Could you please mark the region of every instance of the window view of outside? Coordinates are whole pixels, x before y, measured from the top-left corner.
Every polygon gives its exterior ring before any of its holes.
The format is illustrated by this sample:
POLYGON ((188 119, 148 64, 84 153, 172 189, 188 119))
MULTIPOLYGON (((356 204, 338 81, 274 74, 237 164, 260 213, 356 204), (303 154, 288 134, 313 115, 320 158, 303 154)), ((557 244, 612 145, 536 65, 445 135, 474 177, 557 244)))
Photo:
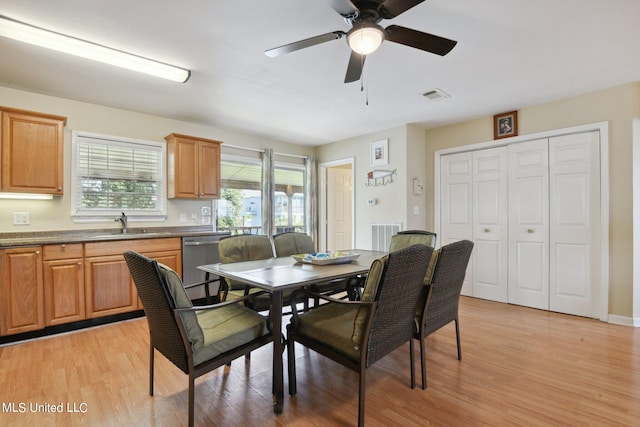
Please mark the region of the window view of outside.
POLYGON ((231 161, 221 160, 221 196, 217 203, 217 231, 229 231, 233 234, 264 234, 262 230, 262 217, 261 213, 262 201, 261 187, 262 167, 259 163, 244 163, 237 161, 231 161))
MULTIPOLYGON (((229 231, 233 234, 266 234, 262 228, 262 166, 258 163, 244 162, 237 160, 221 160, 221 196, 217 203, 217 231, 229 231)), ((288 231, 305 231, 304 181, 305 177, 304 168, 295 166, 287 167, 277 165, 274 170, 275 194, 269 198, 274 214, 276 233, 288 231)))
POLYGON ((278 165, 275 170, 275 185, 274 206, 276 233, 280 233, 290 231, 305 232, 304 179, 305 175, 304 170, 300 169, 278 167, 278 165))

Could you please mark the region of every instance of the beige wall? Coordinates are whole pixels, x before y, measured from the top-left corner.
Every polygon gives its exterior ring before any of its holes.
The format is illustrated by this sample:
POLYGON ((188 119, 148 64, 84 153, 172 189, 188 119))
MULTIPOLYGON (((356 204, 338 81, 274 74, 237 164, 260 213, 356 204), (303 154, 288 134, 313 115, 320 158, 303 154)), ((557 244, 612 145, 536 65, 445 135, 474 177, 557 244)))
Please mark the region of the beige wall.
MULTIPOLYGON (((640 83, 633 83, 543 105, 520 109, 518 117, 519 123, 519 134, 522 135, 604 121, 609 121, 609 161, 610 183, 609 193, 610 201, 610 276, 609 313, 625 317, 633 317, 633 270, 632 247, 633 224, 632 203, 632 147, 633 137, 632 125, 634 116, 640 118, 640 83)), ((441 149, 489 141, 493 139, 492 116, 426 131, 427 156, 426 160, 427 166, 432 167, 434 160, 434 152, 441 149)), ((433 174, 429 174, 428 184, 429 192, 433 191, 433 174)), ((433 210, 430 211, 427 226, 433 227, 433 210)))
MULTIPOLYGON (((139 113, 16 90, 0 86, 0 105, 15 108, 66 116, 68 120, 65 130, 65 195, 50 201, 0 200, 0 232, 17 232, 97 228, 118 228, 118 224, 114 222, 91 224, 75 224, 71 219, 70 192, 71 150, 71 132, 75 130, 138 139, 156 141, 164 141, 164 136, 173 132, 220 140, 227 144, 251 148, 272 148, 278 152, 301 155, 309 155, 313 153, 312 147, 295 145, 242 133, 139 113), (12 221, 12 212, 25 211, 30 212, 31 226, 13 226, 12 221)), ((135 222, 130 225, 136 227, 191 225, 195 223, 179 223, 180 213, 187 213, 187 219, 193 213, 200 215, 200 206, 211 206, 211 202, 176 200, 169 200, 168 205, 168 219, 163 222, 143 223, 135 222)))

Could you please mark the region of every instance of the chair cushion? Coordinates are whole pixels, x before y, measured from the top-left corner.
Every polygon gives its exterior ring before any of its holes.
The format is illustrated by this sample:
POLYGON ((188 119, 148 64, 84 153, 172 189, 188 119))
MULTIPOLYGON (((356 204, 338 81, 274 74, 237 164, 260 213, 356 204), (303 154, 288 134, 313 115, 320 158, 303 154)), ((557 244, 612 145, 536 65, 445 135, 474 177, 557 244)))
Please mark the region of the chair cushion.
POLYGON ((210 310, 196 311, 197 320, 204 336, 204 342, 202 348, 193 352, 193 359, 196 366, 225 352, 247 343, 259 337, 268 333, 266 320, 263 316, 239 303, 210 310))
POLYGON ((403 249, 416 244, 422 244, 430 247, 434 247, 435 241, 435 236, 428 234, 396 234, 392 236, 392 237, 389 249, 389 252, 393 252, 398 250, 403 249))
MULTIPOLYGON (((182 281, 175 271, 163 264, 157 263, 162 277, 167 286, 170 295, 173 300, 175 308, 188 308, 193 306, 193 305, 184 288, 182 281)), ((204 337, 203 332, 198 322, 195 312, 181 312, 180 315, 189 341, 193 352, 200 350, 204 343, 204 337)))
POLYGON ((426 302, 433 277, 441 250, 439 249, 433 251, 432 256, 425 275, 424 282, 425 286, 421 293, 419 297, 418 303, 416 307, 416 323, 417 327, 418 327, 426 302))
POLYGON ((297 332, 304 335, 330 345, 334 349, 355 360, 358 360, 360 356, 359 348, 355 347, 351 339, 354 326, 354 320, 358 311, 358 306, 354 304, 329 303, 320 306, 307 312, 302 314, 298 317, 297 332))
POLYGON ((285 234, 275 235, 273 239, 277 257, 287 256, 305 253, 315 252, 313 240, 310 236, 303 233, 283 233, 285 234))
MULTIPOLYGON (((388 261, 388 255, 385 255, 373 261, 366 279, 361 301, 366 302, 374 301, 376 298, 378 288, 382 275, 382 273, 388 261)), ((351 340, 356 349, 359 349, 361 343, 365 325, 369 310, 369 306, 360 306, 354 320, 351 340)))

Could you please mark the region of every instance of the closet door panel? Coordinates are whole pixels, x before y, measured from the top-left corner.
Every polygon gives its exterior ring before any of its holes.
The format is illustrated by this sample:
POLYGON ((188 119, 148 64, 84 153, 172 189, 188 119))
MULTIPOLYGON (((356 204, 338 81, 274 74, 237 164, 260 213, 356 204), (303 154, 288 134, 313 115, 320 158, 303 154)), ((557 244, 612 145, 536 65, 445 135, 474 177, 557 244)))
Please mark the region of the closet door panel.
POLYGON ((473 153, 473 221, 474 259, 473 296, 502 302, 507 302, 507 222, 507 147, 499 147, 477 151, 473 153))
POLYGON ((590 132, 551 138, 549 143, 550 175, 550 310, 588 317, 599 317, 598 308, 598 291, 600 240, 600 209, 599 132, 590 132))
MULTIPOLYGON (((463 153, 441 156, 441 198, 440 202, 441 226, 440 236, 438 236, 439 245, 443 246, 449 243, 465 239, 473 240, 472 217, 472 152, 463 153)), ((474 253, 468 267, 462 291, 462 295, 473 295, 472 283, 473 271, 473 261, 474 253)))
POLYGON ((508 148, 509 179, 508 188, 509 220, 508 257, 508 302, 520 305, 543 309, 549 309, 549 209, 548 162, 548 139, 543 139, 516 144, 512 144, 508 148))

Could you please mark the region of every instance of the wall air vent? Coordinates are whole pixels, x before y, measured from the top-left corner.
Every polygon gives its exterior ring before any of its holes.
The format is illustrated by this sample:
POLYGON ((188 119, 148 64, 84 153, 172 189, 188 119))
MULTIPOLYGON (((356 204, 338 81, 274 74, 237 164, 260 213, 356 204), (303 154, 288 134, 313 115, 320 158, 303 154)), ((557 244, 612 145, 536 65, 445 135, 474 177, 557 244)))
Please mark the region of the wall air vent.
POLYGON ((450 98, 450 95, 440 89, 436 88, 434 89, 426 92, 422 94, 423 96, 432 101, 440 100, 446 98, 450 98))

